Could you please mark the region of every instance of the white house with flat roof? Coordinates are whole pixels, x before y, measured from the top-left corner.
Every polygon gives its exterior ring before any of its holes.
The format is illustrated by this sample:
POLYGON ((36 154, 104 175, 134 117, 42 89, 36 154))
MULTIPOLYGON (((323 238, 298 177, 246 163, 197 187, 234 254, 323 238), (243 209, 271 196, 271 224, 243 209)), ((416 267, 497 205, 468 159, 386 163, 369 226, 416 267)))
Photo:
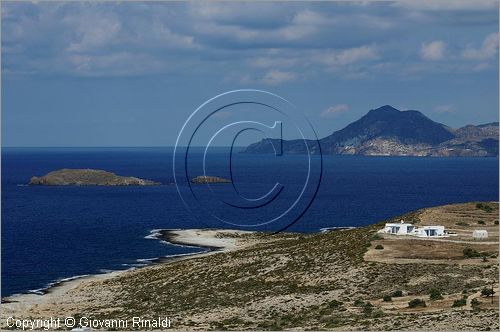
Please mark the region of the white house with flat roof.
POLYGON ((400 223, 386 223, 385 227, 379 231, 381 233, 399 235, 406 235, 418 237, 445 237, 449 236, 445 230, 444 226, 437 225, 435 226, 425 226, 417 227, 409 223, 405 223, 402 219, 400 223))
POLYGON ((441 237, 448 236, 445 231, 445 230, 444 226, 423 226, 414 229, 414 234, 411 234, 418 237, 441 237))
POLYGON ((408 235, 412 233, 415 227, 415 226, 409 223, 405 223, 402 219, 400 223, 386 223, 385 227, 384 228, 381 232, 389 234, 406 235, 408 235))

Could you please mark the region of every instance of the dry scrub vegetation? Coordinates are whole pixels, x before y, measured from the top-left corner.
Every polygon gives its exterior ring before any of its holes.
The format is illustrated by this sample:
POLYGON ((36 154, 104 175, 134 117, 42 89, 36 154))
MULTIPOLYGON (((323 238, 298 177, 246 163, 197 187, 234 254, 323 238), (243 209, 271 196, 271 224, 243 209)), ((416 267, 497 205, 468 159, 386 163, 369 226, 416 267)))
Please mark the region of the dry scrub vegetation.
MULTIPOLYGON (((167 315, 173 317, 173 328, 182 329, 281 330, 285 329, 342 330, 358 329, 381 330, 418 330, 422 329, 445 330, 498 330, 498 296, 491 305, 491 297, 480 296, 481 290, 495 284, 495 293, 498 285, 498 261, 490 257, 485 263, 481 257, 466 259, 460 256, 460 243, 432 243, 427 251, 425 242, 421 240, 408 241, 402 246, 394 244, 398 240, 381 238, 375 232, 383 226, 383 222, 369 227, 310 235, 290 234, 269 235, 257 233, 237 236, 247 244, 243 249, 152 266, 126 273, 112 279, 85 283, 53 303, 29 309, 32 315, 53 313, 92 316, 96 318, 122 318, 136 316, 154 317, 167 315), (375 251, 385 259, 365 261, 365 253, 375 251), (401 256, 410 259, 404 264, 396 263, 394 258, 401 256), (375 244, 382 244, 385 249, 375 250, 375 244), (475 264, 462 263, 469 260, 475 264), (445 255, 449 250, 451 258, 445 255)), ((471 203, 421 210, 402 217, 416 223, 434 223, 450 225, 460 222, 474 223, 479 214, 487 223, 488 230, 497 234, 494 240, 498 242, 498 225, 493 224, 498 215, 498 203, 488 203, 494 210, 486 213, 471 203)), ((498 244, 484 249, 479 242, 476 249, 490 252, 493 256, 498 254, 498 244)))

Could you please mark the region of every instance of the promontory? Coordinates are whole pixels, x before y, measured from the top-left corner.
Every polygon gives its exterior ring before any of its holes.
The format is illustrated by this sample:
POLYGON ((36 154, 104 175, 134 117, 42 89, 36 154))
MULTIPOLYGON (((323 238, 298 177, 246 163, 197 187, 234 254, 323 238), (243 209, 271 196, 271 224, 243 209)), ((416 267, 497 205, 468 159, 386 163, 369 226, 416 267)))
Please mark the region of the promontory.
POLYGON ((91 169, 62 169, 50 172, 43 176, 39 177, 35 176, 30 179, 29 185, 65 186, 84 186, 91 185, 98 186, 128 186, 133 185, 137 186, 160 185, 161 183, 134 177, 120 176, 108 171, 91 169))

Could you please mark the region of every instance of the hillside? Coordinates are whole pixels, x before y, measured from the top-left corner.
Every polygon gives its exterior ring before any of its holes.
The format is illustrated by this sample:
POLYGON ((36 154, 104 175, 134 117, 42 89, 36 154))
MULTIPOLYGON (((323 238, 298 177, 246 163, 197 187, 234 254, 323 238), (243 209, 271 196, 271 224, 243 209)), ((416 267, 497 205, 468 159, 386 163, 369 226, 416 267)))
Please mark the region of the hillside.
MULTIPOLYGON (((477 126, 469 125, 458 129, 454 129, 433 121, 417 110, 401 111, 387 105, 370 111, 358 120, 324 138, 320 139, 320 143, 323 153, 330 154, 405 156, 498 156, 498 123, 491 123, 477 126)), ((306 146, 302 140, 283 141, 283 148, 285 153, 306 153, 306 146)), ((273 151, 269 140, 263 140, 247 147, 246 153, 264 153, 273 151)), ((312 147, 312 142, 306 142, 312 147)))
POLYGON ((498 298, 481 296, 481 290, 493 286, 498 294, 498 203, 487 202, 479 204, 475 202, 422 209, 390 220, 395 221, 402 219, 417 224, 439 223, 464 234, 460 241, 450 241, 446 239, 385 238, 375 233, 382 227, 382 223, 360 228, 305 235, 289 233, 270 235, 262 233, 238 233, 234 231, 198 230, 176 231, 186 238, 193 234, 203 239, 205 247, 228 243, 233 246, 227 250, 173 260, 105 278, 82 281, 71 288, 50 292, 46 300, 39 296, 29 305, 10 298, 2 306, 3 315, 13 315, 17 317, 62 316, 91 316, 97 319, 121 318, 139 316, 149 318, 170 316, 173 329, 187 330, 285 330, 354 330, 498 330, 498 298), (486 227, 492 237, 485 241, 473 241, 469 235, 477 227, 486 227), (479 257, 464 257, 466 247, 482 253, 479 257), (410 307, 409 303, 416 299, 424 301, 426 306, 410 307), (208 235, 212 237, 210 242, 205 241, 208 235))

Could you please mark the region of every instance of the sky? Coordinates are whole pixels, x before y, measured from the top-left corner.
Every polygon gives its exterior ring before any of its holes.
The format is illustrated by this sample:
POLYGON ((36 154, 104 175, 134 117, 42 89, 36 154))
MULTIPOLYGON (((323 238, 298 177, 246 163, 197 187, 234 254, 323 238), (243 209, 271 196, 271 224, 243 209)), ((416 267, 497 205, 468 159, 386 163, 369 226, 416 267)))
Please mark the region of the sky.
POLYGON ((279 95, 293 103, 307 118, 320 138, 346 126, 372 109, 388 104, 402 110, 419 110, 431 119, 453 127, 498 121, 498 1, 415 1, 397 2, 236 2, 121 2, 1 3, 2 107, 2 146, 173 146, 185 121, 197 107, 212 97, 229 90, 249 88, 265 90, 279 95))

